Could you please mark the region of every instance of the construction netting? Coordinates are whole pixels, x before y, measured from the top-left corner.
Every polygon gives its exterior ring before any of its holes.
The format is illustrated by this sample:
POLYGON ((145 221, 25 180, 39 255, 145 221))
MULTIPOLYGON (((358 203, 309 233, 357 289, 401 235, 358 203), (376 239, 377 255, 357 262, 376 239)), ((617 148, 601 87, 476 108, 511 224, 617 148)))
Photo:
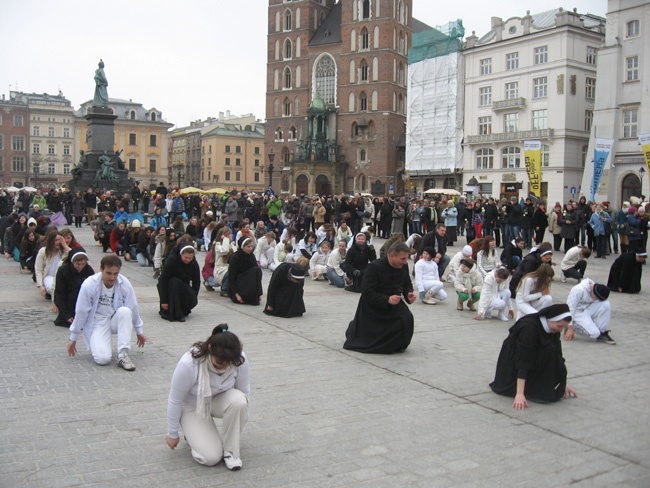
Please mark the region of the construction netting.
POLYGON ((412 41, 412 45, 408 55, 408 63, 411 64, 419 62, 423 60, 446 55, 455 52, 461 51, 462 47, 462 41, 465 32, 462 23, 460 19, 441 26, 413 34, 412 41))

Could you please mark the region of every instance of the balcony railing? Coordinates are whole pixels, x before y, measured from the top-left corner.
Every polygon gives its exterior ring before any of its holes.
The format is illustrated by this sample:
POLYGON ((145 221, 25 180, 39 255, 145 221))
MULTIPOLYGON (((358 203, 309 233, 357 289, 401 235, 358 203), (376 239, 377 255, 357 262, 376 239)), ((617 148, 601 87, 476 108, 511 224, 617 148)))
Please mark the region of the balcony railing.
POLYGON ((510 99, 498 101, 494 101, 492 106, 492 110, 495 111, 505 110, 515 108, 526 108, 526 98, 518 98, 510 99))
POLYGON ((537 130, 523 131, 477 135, 466 136, 466 144, 478 144, 513 141, 518 141, 540 139, 549 139, 553 137, 553 129, 544 129, 542 130, 537 130))

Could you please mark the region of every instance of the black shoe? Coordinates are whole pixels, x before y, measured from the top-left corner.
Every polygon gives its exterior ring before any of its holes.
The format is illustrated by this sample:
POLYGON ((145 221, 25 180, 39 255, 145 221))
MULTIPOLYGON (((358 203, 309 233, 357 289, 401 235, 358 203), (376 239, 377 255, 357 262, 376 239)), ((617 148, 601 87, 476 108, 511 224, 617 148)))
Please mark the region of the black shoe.
POLYGON ((176 319, 176 321, 181 322, 186 322, 186 318, 183 316, 179 317, 181 318, 176 319))
POLYGON ((170 316, 166 313, 162 312, 164 311, 159 311, 159 313, 162 319, 170 321, 172 320, 170 316))
POLYGON ((597 338, 597 342, 601 342, 606 344, 615 345, 616 341, 612 338, 610 337, 609 332, 610 331, 605 331, 597 338))
POLYGON ((45 295, 45 299, 49 301, 51 301, 52 297, 51 294, 47 293, 45 295))

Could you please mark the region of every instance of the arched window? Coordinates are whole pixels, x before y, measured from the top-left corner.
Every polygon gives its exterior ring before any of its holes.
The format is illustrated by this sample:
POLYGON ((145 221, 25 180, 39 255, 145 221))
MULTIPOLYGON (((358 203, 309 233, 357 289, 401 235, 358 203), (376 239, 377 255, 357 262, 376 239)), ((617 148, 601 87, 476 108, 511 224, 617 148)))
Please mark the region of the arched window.
POLYGON ((520 148, 512 146, 511 147, 502 148, 502 168, 519 168, 521 165, 521 161, 520 148))
POLYGON ((402 94, 399 94, 398 99, 398 113, 403 114, 404 114, 404 99, 402 94))
POLYGON ((631 196, 639 196, 642 190, 641 187, 641 181, 636 174, 630 173, 625 176, 622 181, 621 194, 621 201, 629 201, 631 196))
POLYGON ((374 49, 379 49, 380 35, 379 30, 379 26, 375 26, 374 30, 373 39, 373 45, 374 49))
POLYGON ((284 78, 284 83, 283 85, 284 89, 290 89, 292 85, 292 76, 291 71, 289 67, 286 67, 284 71, 283 80, 284 78))
POLYGON ((277 127, 275 133, 275 138, 276 142, 281 141, 283 141, 283 132, 281 128, 282 127, 277 127))
POLYGON ((359 159, 361 162, 365 162, 367 159, 367 153, 365 149, 361 149, 359 153, 359 159))
POLYGON ((296 140, 297 138, 297 131, 295 127, 296 126, 291 126, 289 130, 289 140, 296 140))
POLYGON ((282 188, 281 188, 283 192, 289 192, 289 175, 283 175, 282 178, 282 188))
POLYGON ((349 95, 349 112, 354 112, 355 110, 355 96, 353 92, 350 92, 349 95))
POLYGON ((357 136, 358 129, 357 124, 356 122, 353 122, 351 128, 351 137, 353 138, 357 136))
POLYGON ((377 57, 376 57, 374 58, 373 59, 373 72, 372 77, 373 81, 378 81, 379 66, 379 62, 377 57))
POLYGON ((494 157, 494 151, 491 149, 479 149, 476 153, 476 169, 493 169, 494 157))
POLYGON ((280 42, 281 41, 277 40, 275 42, 275 60, 279 60, 280 58, 280 42))
POLYGON ((291 10, 287 9, 285 12, 284 17, 284 31, 288 31, 292 29, 292 15, 291 10))
POLYGON ((405 86, 405 73, 403 64, 400 61, 398 69, 398 84, 405 86))
POLYGON ((328 54, 324 54, 320 56, 315 64, 313 82, 314 97, 317 89, 324 102, 328 104, 336 104, 336 65, 333 58, 328 54))
POLYGON ((405 45, 404 36, 402 32, 400 31, 398 35, 398 51, 400 54, 404 54, 405 53, 404 51, 405 45))
POLYGON ((274 101, 274 117, 279 117, 280 115, 280 104, 279 99, 276 98, 274 101))
POLYGON ((373 91, 371 97, 371 110, 375 111, 378 110, 378 95, 377 91, 373 91))
POLYGON ((291 59, 292 57, 292 44, 290 39, 286 39, 284 43, 284 59, 291 59))
POLYGON ((353 29, 352 28, 350 36, 351 34, 350 44, 351 42, 350 48, 351 52, 357 51, 356 50, 356 38, 357 34, 355 29, 353 29))
POLYGON ((300 102, 299 97, 295 97, 294 102, 294 115, 299 115, 300 109, 300 102))
POLYGON ((356 81, 356 65, 355 60, 351 60, 350 63, 350 83, 355 83, 356 81))
POLYGON ((282 161, 285 165, 286 164, 290 163, 290 159, 291 153, 289 149, 290 148, 284 147, 282 151, 282 161))
POLYGON ((369 19, 370 17, 370 0, 363 0, 362 9, 362 19, 369 19))
POLYGON ((404 21, 404 5, 402 1, 403 0, 399 0, 398 3, 397 16, 398 22, 402 23, 403 25, 404 21))
POLYGON ((368 107, 367 101, 367 97, 365 92, 361 92, 360 96, 359 97, 359 110, 362 111, 367 111, 368 107))
POLYGON ((369 121, 371 122, 368 122, 368 136, 371 138, 375 136, 375 125, 373 121, 369 121))
POLYGON ((291 101, 287 98, 285 98, 283 106, 283 116, 288 117, 286 116, 291 116, 291 101))
POLYGON ((368 29, 364 27, 361 32, 360 41, 360 48, 361 50, 365 50, 369 49, 370 42, 369 38, 369 34, 368 29))
POLYGON ((130 113, 130 118, 131 120, 135 120, 136 118, 136 112, 133 110, 131 110, 130 113))
POLYGON ((279 70, 276 68, 274 71, 274 80, 273 82, 274 90, 278 90, 279 88, 279 70))
POLYGON ((367 191, 367 178, 364 174, 360 174, 359 176, 359 180, 360 190, 363 191, 367 191))
POLYGON ((369 78, 369 69, 368 64, 364 58, 360 63, 360 70, 359 74, 360 78, 360 82, 368 82, 369 78))
POLYGON ((156 121, 157 119, 157 114, 154 112, 153 111, 150 115, 151 122, 152 121, 156 121))

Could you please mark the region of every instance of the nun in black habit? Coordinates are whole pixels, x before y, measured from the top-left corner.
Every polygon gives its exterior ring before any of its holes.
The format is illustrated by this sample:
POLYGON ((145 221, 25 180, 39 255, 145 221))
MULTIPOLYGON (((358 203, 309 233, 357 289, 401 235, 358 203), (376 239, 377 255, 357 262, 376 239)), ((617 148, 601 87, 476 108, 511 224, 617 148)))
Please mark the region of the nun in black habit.
POLYGON ((53 295, 54 303, 58 310, 58 315, 54 321, 55 326, 69 327, 75 314, 76 303, 82 283, 85 279, 94 274, 94 270, 88 263, 88 256, 83 248, 79 247, 71 250, 66 260, 57 270, 53 295))
POLYGON ((513 408, 520 410, 527 408, 527 399, 541 403, 556 402, 562 398, 577 397, 576 391, 567 384, 567 371, 562 353, 560 337, 562 332, 572 322, 568 304, 557 304, 544 308, 535 314, 527 315, 518 320, 509 330, 509 335, 503 343, 497 364, 495 379, 489 386, 497 394, 514 397, 513 408))
POLYGON ((164 262, 158 282, 158 289, 160 301, 160 315, 164 320, 185 322, 185 318, 198 303, 198 295, 201 283, 201 277, 200 268, 195 256, 196 251, 190 237, 182 238, 175 248, 171 250, 164 262))
POLYGON ((622 254, 615 260, 610 269, 607 285, 609 289, 616 292, 634 294, 641 292, 642 265, 647 257, 646 251, 639 251, 635 253, 631 252, 622 254))
POLYGON ((295 263, 281 263, 273 272, 267 290, 267 300, 264 313, 268 315, 286 318, 299 317, 303 315, 306 311, 303 298, 306 267, 300 265, 295 263))
POLYGON ((414 331, 414 318, 407 305, 414 302, 416 298, 408 271, 409 248, 404 242, 397 242, 391 246, 387 256, 371 262, 365 269, 362 292, 354 319, 350 323, 346 332, 346 339, 343 348, 365 353, 388 354, 398 352, 404 352, 409 345, 414 331))
POLYGON ((229 263, 228 274, 229 289, 228 294, 232 301, 239 304, 259 305, 263 294, 262 283, 262 272, 253 253, 254 243, 251 238, 243 237, 238 241, 239 248, 232 256, 229 263))

